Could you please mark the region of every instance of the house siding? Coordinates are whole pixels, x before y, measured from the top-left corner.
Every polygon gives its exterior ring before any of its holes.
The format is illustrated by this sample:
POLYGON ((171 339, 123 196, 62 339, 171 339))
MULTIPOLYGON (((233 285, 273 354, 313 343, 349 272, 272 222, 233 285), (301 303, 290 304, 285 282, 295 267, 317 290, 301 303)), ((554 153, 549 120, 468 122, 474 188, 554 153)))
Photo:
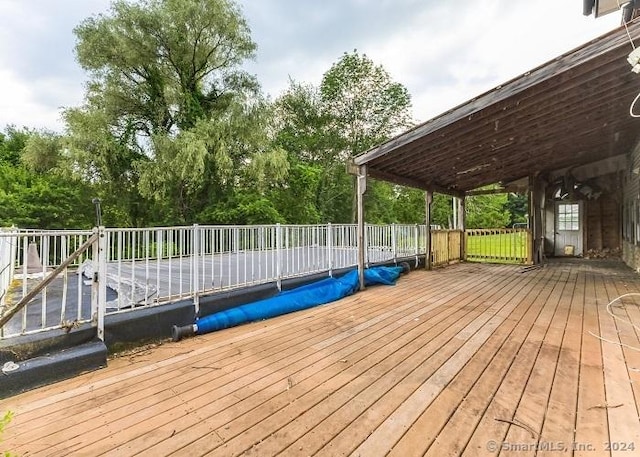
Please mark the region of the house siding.
POLYGON ((618 249, 621 247, 620 237, 621 233, 620 205, 619 201, 611 195, 604 195, 595 200, 586 200, 585 205, 586 226, 585 229, 585 244, 587 250, 618 249))
POLYGON ((640 272, 640 140, 634 149, 629 155, 629 161, 627 169, 623 173, 622 236, 622 243, 623 259, 627 265, 639 272, 640 272))

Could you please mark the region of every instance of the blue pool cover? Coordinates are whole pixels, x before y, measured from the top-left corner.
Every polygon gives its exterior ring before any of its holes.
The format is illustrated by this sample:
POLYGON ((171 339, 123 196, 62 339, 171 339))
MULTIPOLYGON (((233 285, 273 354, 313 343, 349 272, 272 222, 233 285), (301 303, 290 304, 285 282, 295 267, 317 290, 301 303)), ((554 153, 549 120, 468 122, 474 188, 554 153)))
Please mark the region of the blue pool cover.
MULTIPOLYGON (((231 327, 245 323, 262 320, 332 302, 353 294, 358 290, 359 286, 358 270, 353 270, 338 278, 327 278, 313 283, 280 293, 276 296, 222 311, 197 319, 194 328, 197 334, 202 334, 231 327)), ((365 285, 369 286, 377 284, 394 285, 401 273, 407 268, 402 266, 388 267, 381 266, 364 270, 365 285)))

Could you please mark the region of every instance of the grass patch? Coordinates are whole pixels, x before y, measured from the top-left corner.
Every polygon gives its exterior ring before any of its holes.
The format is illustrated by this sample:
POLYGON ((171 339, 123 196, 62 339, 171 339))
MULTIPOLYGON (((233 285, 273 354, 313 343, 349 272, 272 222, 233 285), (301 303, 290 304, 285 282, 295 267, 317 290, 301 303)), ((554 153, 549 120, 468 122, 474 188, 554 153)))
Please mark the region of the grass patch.
POLYGON ((527 261, 529 248, 527 241, 527 232, 521 232, 490 234, 475 234, 466 236, 466 246, 467 260, 472 261, 482 261, 500 263, 523 263, 527 261))

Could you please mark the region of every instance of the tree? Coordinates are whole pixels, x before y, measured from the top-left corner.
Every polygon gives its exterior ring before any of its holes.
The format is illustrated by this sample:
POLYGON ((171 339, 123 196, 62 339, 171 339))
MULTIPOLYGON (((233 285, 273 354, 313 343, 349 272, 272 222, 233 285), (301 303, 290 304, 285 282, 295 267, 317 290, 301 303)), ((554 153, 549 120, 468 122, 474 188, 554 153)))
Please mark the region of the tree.
POLYGON ((360 55, 356 50, 351 53, 347 53, 324 74, 320 87, 320 93, 326 115, 330 117, 330 127, 336 139, 340 139, 338 154, 344 160, 369 149, 412 125, 410 110, 411 102, 408 90, 401 84, 393 81, 387 71, 380 65, 375 65, 373 61, 365 55, 360 55))
POLYGON ((275 145, 287 152, 292 174, 285 185, 280 188, 274 196, 281 213, 289 215, 290 222, 304 223, 325 222, 349 222, 350 214, 351 180, 345 171, 345 163, 336 155, 336 143, 338 142, 330 128, 330 118, 327 114, 318 88, 311 85, 299 84, 291 80, 290 86, 274 103, 274 122, 276 129, 275 145))
POLYGON ((6 127, 5 133, 0 132, 0 163, 3 163, 15 166, 19 166, 21 153, 31 133, 27 128, 21 130, 11 125, 6 127))
POLYGON ((229 0, 142 0, 138 2, 117 0, 112 4, 111 15, 85 19, 74 31, 78 39, 76 51, 80 65, 91 74, 92 80, 89 85, 88 98, 90 104, 100 103, 105 109, 107 115, 123 133, 132 130, 149 138, 156 134, 165 134, 194 127, 197 121, 225 111, 237 93, 257 90, 257 82, 238 67, 248 58, 253 56, 256 46, 250 37, 250 31, 237 6, 229 0))
POLYGON ((325 209, 317 205, 316 199, 322 172, 321 167, 308 164, 290 157, 290 167, 287 180, 271 191, 269 198, 273 203, 277 211, 286 222, 294 224, 315 224, 324 222, 331 219, 325 219, 326 213, 320 213, 325 209))
POLYGON ((63 158, 64 149, 63 140, 61 136, 52 132, 31 132, 22 149, 20 159, 30 170, 41 174, 49 172, 58 168, 63 158))
POLYGON ((37 132, 26 129, 19 130, 13 127, 8 127, 2 137, 0 145, 0 226, 8 226, 15 225, 22 228, 56 229, 65 228, 87 228, 93 226, 93 207, 91 200, 93 191, 91 186, 65 174, 58 166, 62 156, 63 137, 46 132, 37 132))
POLYGON ((482 195, 467 197, 465 204, 466 213, 465 224, 466 228, 472 229, 477 228, 502 228, 508 226, 510 215, 505 209, 505 204, 507 200, 506 194, 498 194, 496 195, 482 195))
POLYGON ((210 218, 221 205, 226 208, 240 190, 255 193, 261 196, 271 187, 282 181, 289 171, 286 152, 272 145, 266 128, 270 118, 269 107, 264 104, 243 105, 234 102, 223 116, 216 119, 198 121, 193 128, 180 132, 175 136, 158 135, 153 137, 154 159, 140 163, 140 189, 143 195, 165 203, 164 212, 172 214, 172 219, 181 223, 202 222, 199 217, 206 213, 208 222, 215 223, 210 218))
POLYGON ((507 200, 505 203, 504 208, 509 214, 508 226, 511 227, 517 223, 522 224, 527 222, 528 206, 528 199, 526 195, 514 193, 508 193, 507 200))
POLYGON ((268 105, 261 98, 256 80, 241 69, 241 64, 253 55, 256 45, 251 39, 249 29, 236 4, 229 0, 149 0, 133 1, 117 0, 112 5, 110 13, 85 20, 75 30, 78 40, 76 50, 79 63, 90 75, 85 105, 65 112, 71 138, 71 152, 95 178, 126 192, 131 223, 138 224, 153 222, 172 223, 195 223, 200 215, 221 214, 216 210, 234 200, 235 187, 246 184, 259 195, 266 191, 264 182, 281 180, 288 170, 285 155, 279 148, 271 148, 267 127, 270 115, 268 105), (142 212, 141 207, 153 206, 153 211, 142 212))
MULTIPOLYGON (((346 173, 346 162, 355 155, 383 141, 411 124, 409 93, 403 85, 394 82, 382 66, 376 65, 365 55, 355 52, 347 53, 325 73, 319 87, 291 82, 289 88, 275 102, 277 134, 277 145, 287 151, 292 168, 304 164, 308 179, 312 174, 315 178, 307 183, 315 186, 315 211, 305 210, 304 214, 318 214, 320 221, 343 222, 355 222, 355 196, 354 179, 346 173)), ((395 200, 398 196, 398 187, 387 183, 371 181, 366 199, 367 219, 371 222, 393 222, 397 220, 395 200)))
POLYGON ((92 107, 87 109, 73 108, 65 110, 64 115, 67 125, 68 135, 65 142, 68 151, 70 166, 69 172, 79 177, 82 181, 92 183, 97 196, 101 198, 105 223, 112 225, 141 226, 151 222, 164 222, 162 217, 153 217, 159 213, 158 206, 153 200, 143 197, 139 189, 140 173, 139 169, 142 163, 149 162, 149 158, 130 136, 135 136, 134 132, 119 135, 114 133, 110 119, 101 107, 92 107))
MULTIPOLYGON (((328 119, 330 136, 335 142, 333 153, 335 158, 344 162, 354 156, 371 148, 412 125, 410 112, 411 102, 408 90, 401 84, 393 81, 387 71, 380 65, 375 65, 373 61, 365 55, 360 55, 356 50, 351 53, 347 53, 324 74, 320 87, 320 93, 324 111, 328 119)), ((392 195, 391 184, 373 181, 369 187, 369 195, 392 195)), ((355 189, 355 178, 351 178, 351 221, 355 223, 357 208, 357 197, 355 189)), ((369 219, 385 220, 384 215, 375 212, 367 214, 369 219)), ((382 210, 386 205, 369 202, 369 206, 382 210)))

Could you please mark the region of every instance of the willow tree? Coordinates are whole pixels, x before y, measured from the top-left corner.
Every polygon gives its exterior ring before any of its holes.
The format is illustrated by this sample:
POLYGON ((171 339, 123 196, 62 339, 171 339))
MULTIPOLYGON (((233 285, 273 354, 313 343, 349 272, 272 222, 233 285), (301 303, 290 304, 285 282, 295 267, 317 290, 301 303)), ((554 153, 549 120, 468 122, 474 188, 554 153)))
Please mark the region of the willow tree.
POLYGON ((66 118, 72 139, 71 149, 85 166, 96 170, 97 176, 114 180, 115 186, 137 192, 143 197, 163 204, 161 211, 174 211, 163 222, 192 222, 209 205, 224 199, 230 184, 247 175, 260 175, 264 168, 256 171, 257 164, 272 164, 282 162, 282 152, 269 150, 267 134, 255 134, 256 129, 263 129, 263 104, 254 102, 259 96, 259 87, 255 79, 241 69, 242 62, 253 57, 256 46, 251 38, 249 28, 237 5, 230 0, 150 0, 130 1, 118 0, 113 3, 108 14, 88 18, 75 29, 77 40, 76 51, 78 62, 90 75, 84 106, 66 111, 66 118))

